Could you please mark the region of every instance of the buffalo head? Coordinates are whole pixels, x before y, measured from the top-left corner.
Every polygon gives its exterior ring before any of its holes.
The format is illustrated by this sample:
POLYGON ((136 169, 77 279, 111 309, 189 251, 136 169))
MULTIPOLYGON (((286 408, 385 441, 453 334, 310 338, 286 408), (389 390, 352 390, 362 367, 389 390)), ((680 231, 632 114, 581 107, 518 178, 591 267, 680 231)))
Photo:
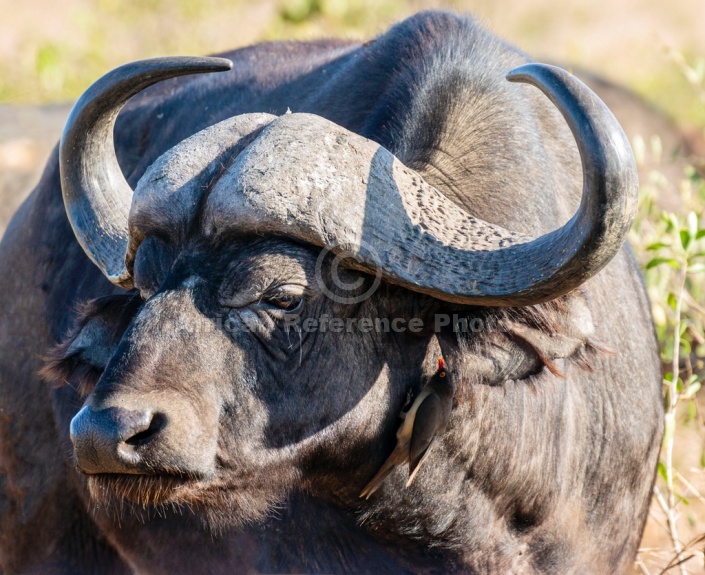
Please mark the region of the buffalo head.
MULTIPOLYGON (((144 504, 165 503, 203 505, 218 522, 235 523, 260 516, 294 488, 339 501, 353 500, 390 448, 386 440, 406 399, 433 370, 439 338, 429 329, 361 329, 363 319, 421 318, 424 326, 443 305, 457 309, 539 305, 572 291, 603 268, 620 249, 636 209, 636 174, 627 140, 608 109, 573 76, 556 68, 532 63, 509 73, 508 80, 536 84, 562 113, 578 143, 584 174, 583 198, 575 216, 561 228, 537 238, 523 236, 470 216, 383 147, 314 114, 240 115, 201 131, 172 148, 151 165, 133 192, 121 172, 113 149, 112 130, 118 111, 131 96, 152 83, 178 75, 228 69, 229 62, 219 59, 165 58, 129 64, 103 77, 77 102, 60 145, 61 181, 68 218, 85 253, 117 287, 136 290, 86 311, 63 356, 87 358, 96 369, 96 382, 70 426, 77 465, 87 476, 96 499, 125 498, 144 504), (116 311, 127 306, 131 310, 127 321, 116 311), (315 320, 317 329, 305 330, 306 320, 315 320)), ((516 377, 537 368, 535 363, 518 363, 516 377)), ((453 348, 443 350, 452 363, 453 348)))

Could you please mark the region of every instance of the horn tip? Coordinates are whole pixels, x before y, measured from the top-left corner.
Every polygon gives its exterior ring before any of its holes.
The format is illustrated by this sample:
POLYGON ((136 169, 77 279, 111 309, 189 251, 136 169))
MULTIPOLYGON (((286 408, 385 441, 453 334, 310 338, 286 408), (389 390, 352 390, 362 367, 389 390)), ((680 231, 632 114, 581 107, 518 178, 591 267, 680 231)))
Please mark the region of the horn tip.
POLYGON ((213 71, 227 71, 232 70, 233 66, 232 60, 226 58, 216 57, 209 57, 206 59, 209 66, 213 71))
POLYGON ((530 62, 514 68, 507 73, 505 79, 511 82, 526 82, 532 79, 536 79, 538 76, 548 74, 554 75, 569 74, 569 72, 560 67, 548 64, 536 62, 530 62))

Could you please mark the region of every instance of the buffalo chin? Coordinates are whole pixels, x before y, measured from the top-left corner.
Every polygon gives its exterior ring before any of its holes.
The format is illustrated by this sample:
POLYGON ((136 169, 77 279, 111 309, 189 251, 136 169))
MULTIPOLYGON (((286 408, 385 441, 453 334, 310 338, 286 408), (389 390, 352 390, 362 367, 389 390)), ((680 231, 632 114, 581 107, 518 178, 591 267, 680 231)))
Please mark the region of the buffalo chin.
POLYGON ((241 529, 266 517, 273 506, 280 504, 285 497, 276 497, 262 490, 254 490, 233 487, 217 481, 206 481, 175 475, 95 474, 87 476, 87 485, 91 500, 100 509, 120 517, 131 515, 143 521, 151 520, 157 517, 165 517, 171 512, 180 514, 193 513, 201 522, 205 528, 216 534, 233 529, 241 529))
POLYGON ((93 474, 88 476, 88 485, 91 498, 95 502, 112 508, 118 503, 129 502, 143 508, 156 507, 169 504, 182 497, 176 494, 180 491, 191 491, 187 485, 195 481, 186 478, 172 475, 93 474))

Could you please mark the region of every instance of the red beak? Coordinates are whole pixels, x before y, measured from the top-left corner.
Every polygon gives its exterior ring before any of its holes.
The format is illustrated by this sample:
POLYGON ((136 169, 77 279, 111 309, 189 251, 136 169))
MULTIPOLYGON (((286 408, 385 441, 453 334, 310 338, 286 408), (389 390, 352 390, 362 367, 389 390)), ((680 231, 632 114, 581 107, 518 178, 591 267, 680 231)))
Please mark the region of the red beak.
POLYGON ((438 370, 441 370, 445 368, 446 366, 445 362, 442 357, 439 357, 438 360, 438 370))

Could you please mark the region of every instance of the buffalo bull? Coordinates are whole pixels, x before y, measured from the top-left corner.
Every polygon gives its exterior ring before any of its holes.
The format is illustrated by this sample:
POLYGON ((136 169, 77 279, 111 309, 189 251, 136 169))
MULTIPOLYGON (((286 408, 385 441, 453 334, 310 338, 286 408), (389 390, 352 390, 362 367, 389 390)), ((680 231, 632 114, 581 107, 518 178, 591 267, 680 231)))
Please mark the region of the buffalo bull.
POLYGON ((0 390, 0 563, 5 573, 243 573, 247 572, 614 573, 629 571, 647 513, 661 430, 659 359, 644 289, 624 240, 636 207, 637 181, 628 142, 611 114, 595 95, 566 71, 538 64, 463 16, 423 12, 366 44, 335 41, 264 44, 226 54, 231 61, 209 58, 170 58, 131 63, 98 80, 79 101, 38 186, 13 219, 1 245, 0 390), (400 413, 435 372, 439 355, 445 358, 455 391, 450 419, 408 489, 406 468, 397 468, 367 500, 358 495, 394 448, 400 413), (171 78, 210 70, 223 73, 171 78))

